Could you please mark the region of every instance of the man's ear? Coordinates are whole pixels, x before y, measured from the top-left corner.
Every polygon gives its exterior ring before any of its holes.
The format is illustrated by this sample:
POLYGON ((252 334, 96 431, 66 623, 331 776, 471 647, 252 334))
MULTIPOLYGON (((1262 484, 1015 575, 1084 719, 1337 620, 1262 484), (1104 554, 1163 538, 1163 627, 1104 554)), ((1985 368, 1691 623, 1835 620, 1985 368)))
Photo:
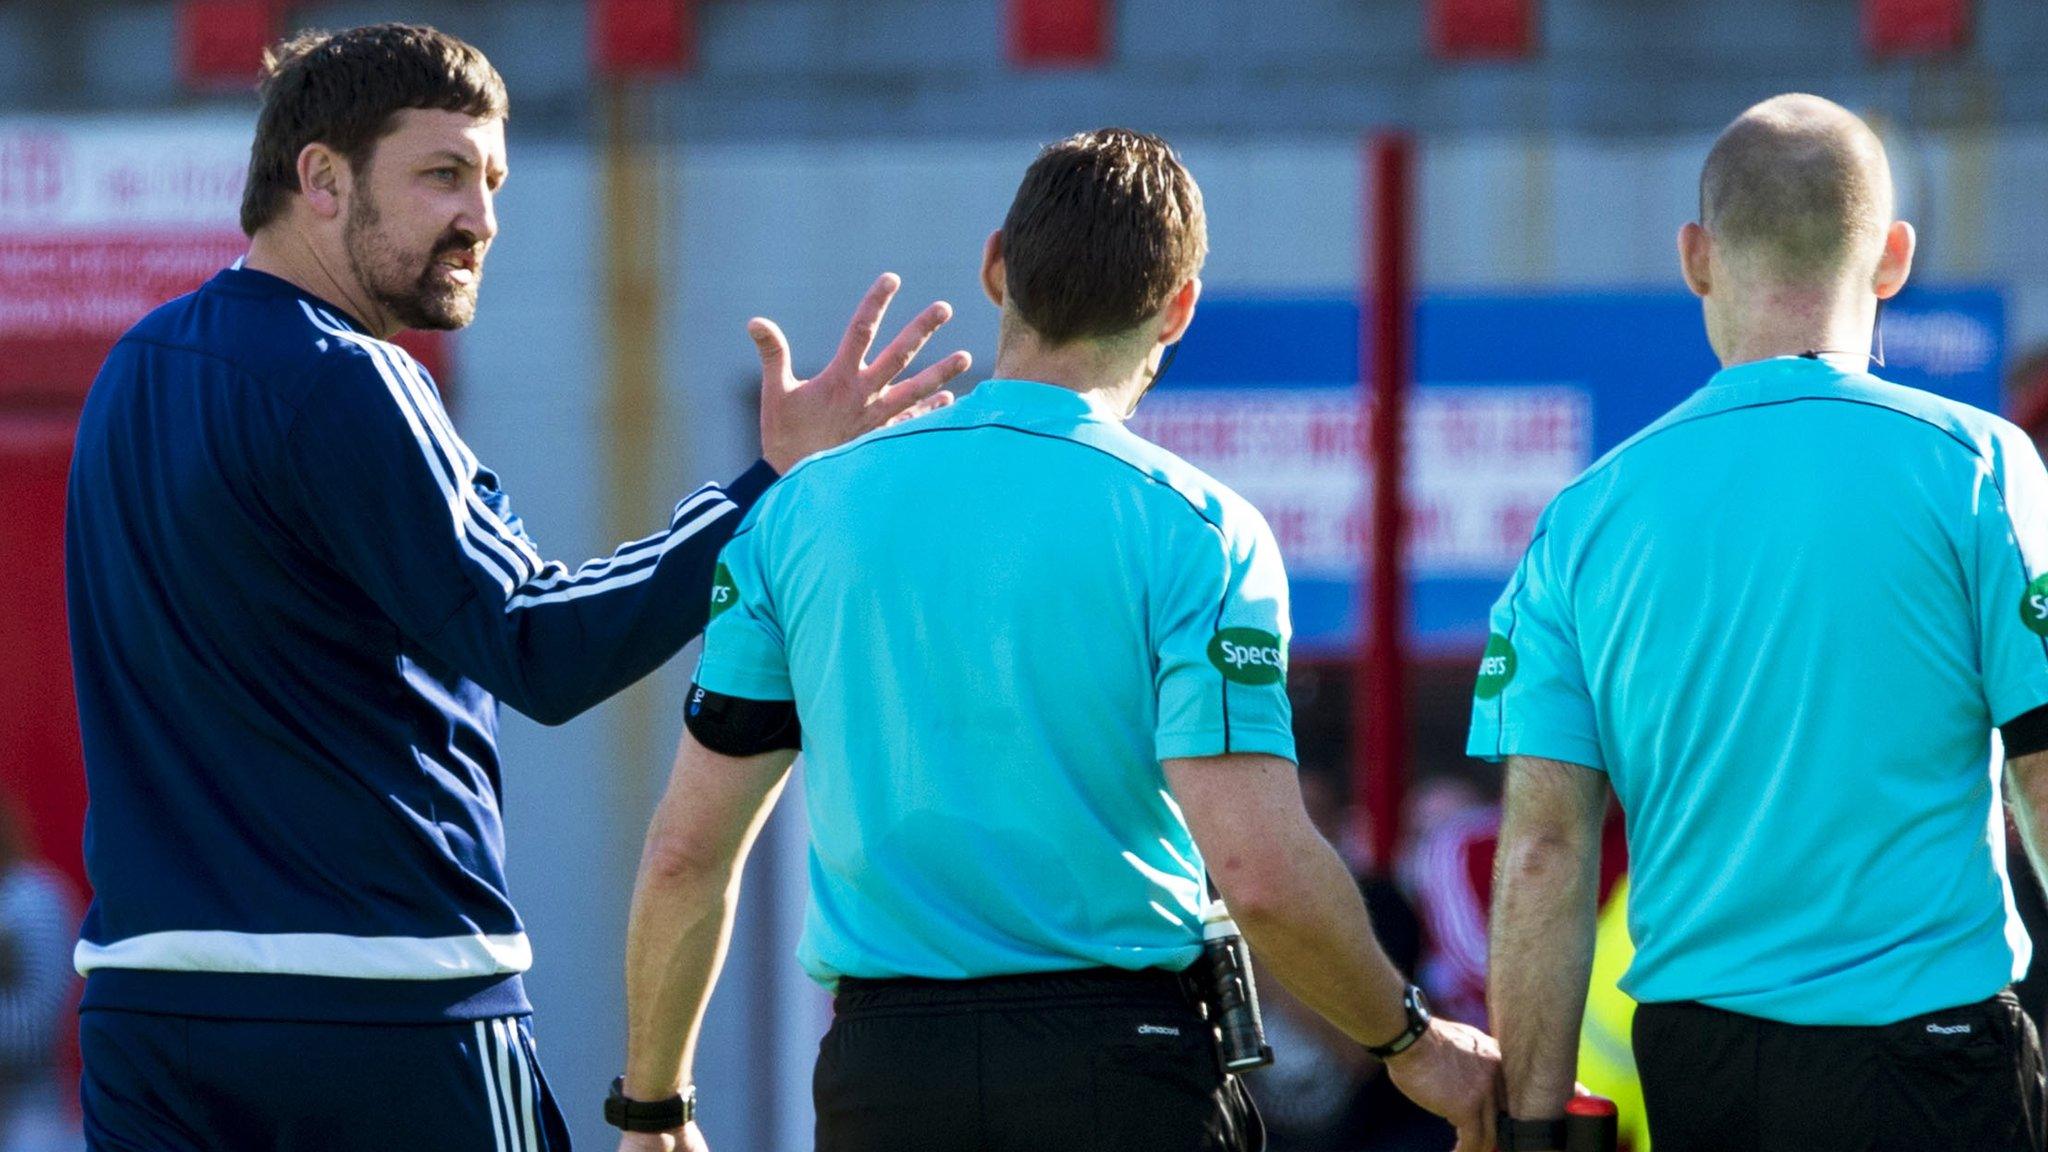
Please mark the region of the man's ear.
POLYGON ((1875 295, 1881 300, 1891 299, 1904 287, 1910 274, 1916 247, 1916 234, 1911 224, 1904 221, 1894 221, 1887 230, 1884 245, 1873 284, 1875 295))
POLYGON ((1701 298, 1709 295, 1712 287, 1711 261, 1713 241, 1711 237, 1699 223, 1688 222, 1679 229, 1677 244, 1683 278, 1689 290, 1701 298))
POLYGON ((982 286, 987 297, 999 308, 1003 306, 1007 292, 1006 267, 1003 254, 1001 230, 995 230, 989 235, 985 243, 981 277, 982 286))
POLYGON ((313 142, 304 147, 298 155, 296 167, 300 192, 315 215, 323 219, 332 219, 340 215, 351 181, 351 174, 345 160, 325 143, 313 142))
POLYGON ((1173 344, 1183 337, 1193 317, 1202 286, 1200 278, 1193 278, 1182 285, 1169 300, 1162 312, 1162 326, 1157 341, 1162 344, 1173 344))

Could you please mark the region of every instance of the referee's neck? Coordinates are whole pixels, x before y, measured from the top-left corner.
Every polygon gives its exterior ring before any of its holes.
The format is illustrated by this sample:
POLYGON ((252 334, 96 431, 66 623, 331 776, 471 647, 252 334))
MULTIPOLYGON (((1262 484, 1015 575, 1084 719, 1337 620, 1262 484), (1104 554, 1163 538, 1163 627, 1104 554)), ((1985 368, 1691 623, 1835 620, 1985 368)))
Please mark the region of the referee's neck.
POLYGON ((1062 387, 1088 397, 1098 410, 1127 414, 1142 395, 1149 380, 1145 357, 1137 353, 1083 339, 1048 348, 1034 340, 1014 341, 999 351, 993 374, 995 378, 1032 381, 1062 387))
POLYGON ((1814 356, 1862 364, 1872 347, 1878 299, 1867 292, 1797 290, 1779 287, 1745 288, 1728 292, 1717 315, 1709 315, 1708 324, 1713 345, 1724 368, 1782 357, 1814 356))

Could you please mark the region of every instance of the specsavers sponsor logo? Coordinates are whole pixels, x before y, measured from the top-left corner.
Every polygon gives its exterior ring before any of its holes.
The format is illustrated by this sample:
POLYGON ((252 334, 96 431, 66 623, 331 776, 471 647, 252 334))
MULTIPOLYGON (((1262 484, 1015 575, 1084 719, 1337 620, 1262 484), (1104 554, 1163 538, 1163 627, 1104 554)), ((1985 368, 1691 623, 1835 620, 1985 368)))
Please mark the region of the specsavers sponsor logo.
POLYGON ((1248 685, 1270 685, 1278 683, 1284 678, 1285 658, 1281 640, 1277 635, 1259 629, 1235 627, 1219 631, 1208 646, 1208 654, 1212 663, 1228 681, 1248 685))
POLYGON ((1515 675, 1517 668, 1517 655, 1509 640, 1501 634, 1496 633, 1491 635, 1483 653, 1474 695, 1483 701, 1498 697, 1515 675))
POLYGON ((2048 636, 2048 573, 2034 579, 2024 592, 2020 606, 2020 615, 2025 626, 2036 634, 2048 636))
POLYGON ((721 562, 716 567, 711 589, 710 600, 709 619, 715 619, 738 602, 738 589, 726 565, 721 562))

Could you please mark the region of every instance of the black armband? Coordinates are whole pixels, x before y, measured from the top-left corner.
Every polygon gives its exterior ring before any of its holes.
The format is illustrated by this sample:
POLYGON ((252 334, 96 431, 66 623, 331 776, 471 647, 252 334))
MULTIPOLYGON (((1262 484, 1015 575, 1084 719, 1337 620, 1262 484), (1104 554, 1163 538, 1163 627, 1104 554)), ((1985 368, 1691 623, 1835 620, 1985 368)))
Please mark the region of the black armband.
POLYGON ((747 757, 782 749, 801 750, 801 729, 794 702, 753 700, 711 692, 693 683, 689 692, 685 727, 709 751, 732 757, 747 757))
POLYGON ((2021 715, 2000 727, 2005 754, 2009 759, 2048 750, 2048 704, 2021 715))

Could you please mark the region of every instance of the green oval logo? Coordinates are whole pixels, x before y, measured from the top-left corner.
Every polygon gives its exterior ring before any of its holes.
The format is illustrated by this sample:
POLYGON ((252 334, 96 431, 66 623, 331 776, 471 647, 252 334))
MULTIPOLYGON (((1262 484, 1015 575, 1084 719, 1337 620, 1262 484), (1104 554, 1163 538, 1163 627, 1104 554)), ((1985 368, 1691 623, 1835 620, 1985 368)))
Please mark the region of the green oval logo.
POLYGON ((722 562, 716 566, 711 588, 710 599, 709 620, 714 620, 724 612, 738 603, 739 592, 727 566, 722 562))
POLYGON ((2032 581, 2024 592, 2020 606, 2020 617, 2027 628, 2036 634, 2048 636, 2048 574, 2043 574, 2032 581))
POLYGON ((1481 659, 1475 694, 1478 699, 1489 700, 1498 697, 1515 675, 1518 663, 1516 653, 1507 637, 1495 632, 1490 637, 1481 659))
POLYGON ((1209 659, 1228 681, 1253 686, 1272 685, 1284 680, 1285 656, 1281 640, 1277 635, 1260 629, 1233 627, 1220 630, 1208 646, 1209 659))

